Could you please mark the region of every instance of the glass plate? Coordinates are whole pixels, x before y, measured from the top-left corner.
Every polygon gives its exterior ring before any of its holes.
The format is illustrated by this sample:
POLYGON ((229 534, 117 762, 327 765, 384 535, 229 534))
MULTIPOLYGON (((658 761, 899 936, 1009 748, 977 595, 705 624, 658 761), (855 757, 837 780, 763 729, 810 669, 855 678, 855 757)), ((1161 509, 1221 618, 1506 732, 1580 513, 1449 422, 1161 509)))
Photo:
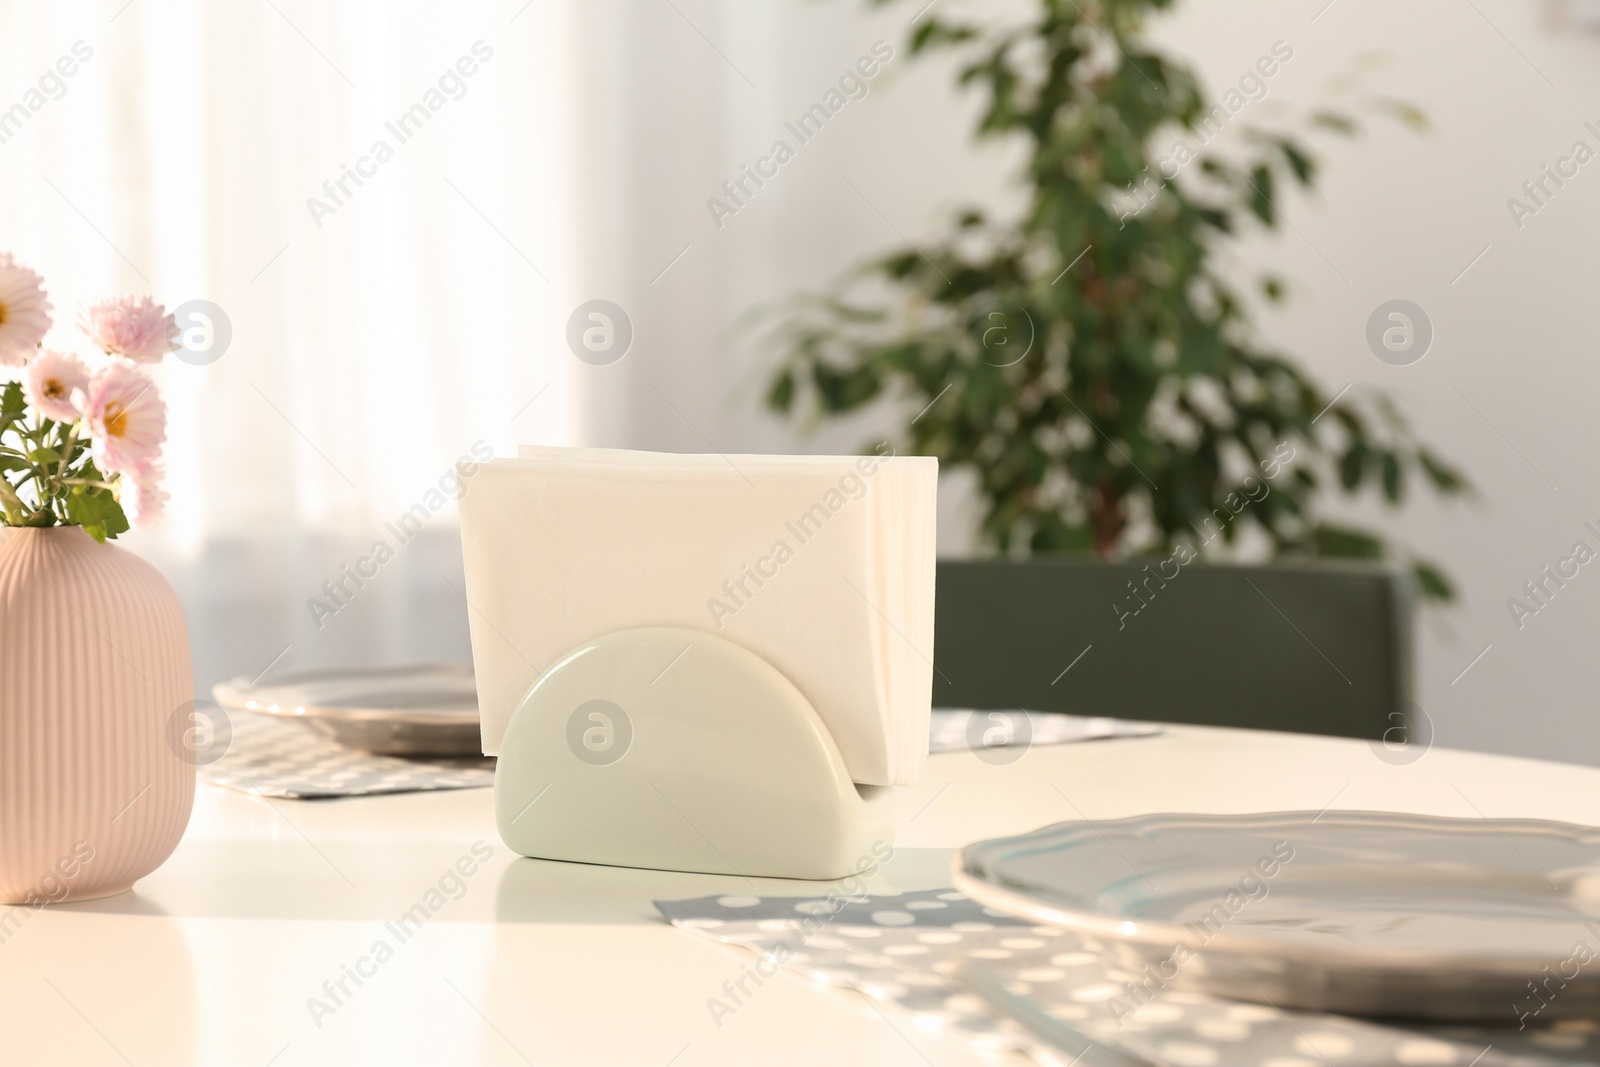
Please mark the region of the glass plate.
POLYGON ((1023 836, 979 842, 964 849, 956 862, 956 887, 990 907, 1029 919, 1067 926, 1094 940, 1135 975, 1128 989, 1110 993, 1134 1001, 1166 988, 1197 990, 1286 1008, 1512 1025, 1600 1015, 1600 829, 1542 820, 1460 819, 1359 811, 1227 815, 1159 814, 1114 821, 1061 823, 1023 836))
POLYGON ((470 663, 438 663, 391 666, 308 669, 281 673, 269 682, 254 683, 244 676, 213 687, 213 699, 227 710, 251 712, 294 720, 348 748, 387 755, 408 756, 460 756, 481 754, 479 715, 473 670, 470 663))

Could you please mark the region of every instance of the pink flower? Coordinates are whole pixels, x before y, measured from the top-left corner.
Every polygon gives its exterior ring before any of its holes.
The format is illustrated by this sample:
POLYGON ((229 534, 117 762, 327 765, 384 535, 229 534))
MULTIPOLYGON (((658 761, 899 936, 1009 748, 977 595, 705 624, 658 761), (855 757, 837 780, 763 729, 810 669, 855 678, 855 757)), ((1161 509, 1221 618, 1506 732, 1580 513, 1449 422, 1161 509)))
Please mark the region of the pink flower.
POLYGON ((96 373, 89 382, 83 407, 92 437, 92 451, 96 465, 103 474, 119 473, 137 474, 155 461, 165 437, 165 406, 152 382, 132 364, 112 360, 96 373))
POLYGON ((80 329, 108 354, 120 355, 140 363, 158 363, 163 356, 177 349, 179 333, 174 316, 167 314, 162 305, 154 303, 150 297, 124 296, 88 304, 80 313, 78 324, 80 329))
POLYGON ((27 402, 47 418, 60 422, 75 422, 81 414, 73 394, 85 390, 89 382, 88 371, 76 356, 53 349, 45 349, 28 364, 22 378, 23 393, 27 402))
POLYGON ((161 520, 169 496, 159 485, 165 474, 159 464, 152 463, 137 472, 122 475, 118 481, 118 495, 125 514, 131 524, 137 527, 147 527, 161 520))
POLYGON ((0 254, 0 365, 21 366, 33 354, 51 326, 50 306, 39 275, 27 268, 16 265, 11 254, 0 254))

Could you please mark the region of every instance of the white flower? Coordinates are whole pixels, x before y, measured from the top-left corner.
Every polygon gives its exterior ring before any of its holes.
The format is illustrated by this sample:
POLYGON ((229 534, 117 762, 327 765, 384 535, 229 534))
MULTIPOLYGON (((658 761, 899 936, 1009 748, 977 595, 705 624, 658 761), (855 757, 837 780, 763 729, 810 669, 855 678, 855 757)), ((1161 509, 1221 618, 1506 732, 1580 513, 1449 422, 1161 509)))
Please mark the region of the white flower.
POLYGON ((15 264, 12 254, 0 254, 0 365, 21 366, 32 356, 51 326, 50 305, 39 275, 27 268, 15 264))

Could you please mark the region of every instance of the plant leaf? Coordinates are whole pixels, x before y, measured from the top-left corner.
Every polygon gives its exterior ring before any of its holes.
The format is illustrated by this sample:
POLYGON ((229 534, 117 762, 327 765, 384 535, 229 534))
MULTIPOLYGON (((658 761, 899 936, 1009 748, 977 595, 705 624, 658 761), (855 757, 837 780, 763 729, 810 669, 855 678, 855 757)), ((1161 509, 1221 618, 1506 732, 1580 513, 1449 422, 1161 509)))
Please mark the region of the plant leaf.
POLYGON ((1428 563, 1419 562, 1414 564, 1413 571, 1424 599, 1446 601, 1455 599, 1455 589, 1453 584, 1441 570, 1428 563))
POLYGON ((68 491, 65 502, 68 517, 71 522, 82 526, 86 533, 98 541, 103 542, 108 538, 113 538, 129 529, 129 524, 119 503, 111 491, 97 486, 73 485, 68 491))
POLYGON ((1432 483, 1442 492, 1454 494, 1466 491, 1466 480, 1456 471, 1425 449, 1418 451, 1417 460, 1432 483))
POLYGON ((1264 165, 1258 165, 1253 169, 1250 179, 1251 194, 1248 199, 1251 211, 1270 227, 1275 224, 1275 210, 1272 199, 1273 193, 1273 184, 1272 171, 1264 165))
POLYGON ((766 403, 769 408, 776 411, 786 413, 791 410, 796 390, 796 384, 793 372, 786 369, 772 384, 766 396, 766 403))
POLYGON ((1368 452, 1368 448, 1362 440, 1358 439, 1346 451, 1340 461, 1340 476, 1341 484, 1346 491, 1354 491, 1363 479, 1368 452))
POLYGON ((1315 168, 1313 161, 1293 143, 1288 141, 1281 141, 1280 146, 1286 159, 1295 175, 1302 185, 1310 186, 1313 180, 1315 168))
POLYGON ((1392 504, 1399 504, 1402 494, 1402 473, 1398 458, 1393 452, 1385 452, 1382 456, 1381 465, 1382 484, 1385 497, 1392 504))
POLYGON ((1382 542, 1375 537, 1357 530, 1320 523, 1313 532, 1313 544, 1316 555, 1333 558, 1364 559, 1381 559, 1384 554, 1382 542))

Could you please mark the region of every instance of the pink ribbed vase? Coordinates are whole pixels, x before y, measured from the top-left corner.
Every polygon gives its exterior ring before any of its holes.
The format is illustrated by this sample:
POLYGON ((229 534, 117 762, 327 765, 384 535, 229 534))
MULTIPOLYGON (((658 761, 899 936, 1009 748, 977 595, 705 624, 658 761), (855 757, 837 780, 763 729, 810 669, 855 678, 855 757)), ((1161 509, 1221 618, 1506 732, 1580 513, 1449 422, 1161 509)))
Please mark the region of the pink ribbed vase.
POLYGON ((188 823, 195 787, 195 766, 179 742, 193 699, 191 657, 181 606, 173 589, 155 567, 116 545, 97 543, 78 527, 4 529, 0 546, 0 903, 82 900, 124 892, 169 857, 188 823))

